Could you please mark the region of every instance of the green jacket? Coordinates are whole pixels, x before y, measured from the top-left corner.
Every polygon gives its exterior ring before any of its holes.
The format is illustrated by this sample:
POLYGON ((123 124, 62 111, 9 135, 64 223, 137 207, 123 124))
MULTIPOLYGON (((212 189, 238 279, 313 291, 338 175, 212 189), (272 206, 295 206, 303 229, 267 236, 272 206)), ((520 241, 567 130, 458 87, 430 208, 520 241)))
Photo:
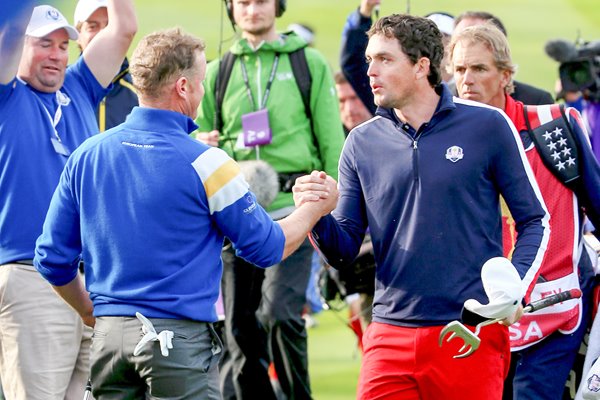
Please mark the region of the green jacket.
MULTIPOLYGON (((323 170, 337 179, 338 162, 344 140, 344 135, 339 113, 337 96, 331 71, 323 56, 316 50, 307 46, 303 39, 292 33, 285 33, 279 40, 262 44, 255 52, 244 39, 239 40, 229 50, 238 56, 232 70, 222 107, 223 128, 219 139, 220 147, 237 161, 259 159, 266 161, 279 173, 309 173, 313 170, 323 170), (269 122, 272 133, 272 142, 257 149, 243 147, 241 116, 246 113, 256 111, 263 100, 263 96, 277 51, 281 54, 266 106, 269 112, 269 122), (311 130, 311 124, 306 115, 301 94, 295 81, 287 53, 306 47, 305 52, 312 80, 310 105, 314 122, 314 136, 311 130), (247 94, 240 64, 240 55, 243 59, 248 73, 248 79, 254 100, 257 104, 254 110, 247 94), (236 145, 239 136, 240 145, 236 145)), ((204 85, 206 93, 202 101, 197 120, 200 132, 213 130, 215 106, 215 82, 219 66, 219 59, 208 64, 204 85)), ((276 210, 293 205, 292 193, 279 193, 269 210, 276 210)))

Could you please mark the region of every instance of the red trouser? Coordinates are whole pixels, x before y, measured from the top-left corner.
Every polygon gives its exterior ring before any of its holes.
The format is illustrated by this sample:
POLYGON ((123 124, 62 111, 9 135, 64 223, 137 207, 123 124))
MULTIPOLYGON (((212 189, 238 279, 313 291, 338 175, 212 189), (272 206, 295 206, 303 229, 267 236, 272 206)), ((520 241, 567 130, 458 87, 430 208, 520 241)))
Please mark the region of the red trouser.
POLYGON ((357 399, 362 400, 380 399, 393 400, 493 400, 502 398, 503 381, 507 374, 510 362, 510 348, 507 328, 499 323, 484 327, 480 333, 481 343, 478 349, 468 357, 456 359, 452 356, 457 354, 463 343, 462 339, 456 338, 439 348, 438 339, 442 326, 415 328, 401 327, 373 322, 367 329, 363 338, 363 346, 364 352, 359 380, 357 399))

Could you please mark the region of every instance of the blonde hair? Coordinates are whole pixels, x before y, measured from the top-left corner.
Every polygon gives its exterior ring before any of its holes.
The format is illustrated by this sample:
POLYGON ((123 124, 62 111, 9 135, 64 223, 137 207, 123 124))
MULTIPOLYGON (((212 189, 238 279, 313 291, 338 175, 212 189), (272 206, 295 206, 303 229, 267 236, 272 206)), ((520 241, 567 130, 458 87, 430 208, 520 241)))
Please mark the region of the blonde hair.
POLYGON ((512 62, 510 48, 506 36, 493 23, 488 21, 480 25, 476 25, 468 27, 461 31, 453 35, 449 48, 449 54, 453 54, 456 44, 462 41, 473 43, 481 43, 491 51, 494 59, 494 63, 497 68, 502 71, 510 71, 510 80, 504 89, 506 94, 511 94, 514 90, 514 85, 513 78, 517 68, 512 62))
POLYGON ((143 96, 155 99, 160 97, 165 85, 185 74, 195 66, 197 53, 205 50, 205 43, 200 39, 184 32, 179 28, 172 28, 151 33, 145 36, 138 44, 131 58, 130 71, 134 87, 143 96))

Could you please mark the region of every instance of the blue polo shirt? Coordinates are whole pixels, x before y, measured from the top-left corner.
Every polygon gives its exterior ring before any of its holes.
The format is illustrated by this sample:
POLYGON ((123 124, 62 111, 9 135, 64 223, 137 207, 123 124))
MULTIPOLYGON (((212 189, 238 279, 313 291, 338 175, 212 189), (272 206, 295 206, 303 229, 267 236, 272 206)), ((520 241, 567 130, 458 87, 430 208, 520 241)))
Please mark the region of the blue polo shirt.
POLYGON ((237 255, 263 268, 281 262, 285 241, 283 231, 257 203, 237 164, 223 151, 190 138, 189 133, 198 128, 190 118, 177 112, 136 106, 123 124, 87 140, 78 148, 68 161, 50 205, 42 234, 37 242, 35 264, 39 272, 53 285, 61 286, 71 281, 77 275, 77 263, 80 253, 85 261, 86 286, 94 305, 94 316, 134 316, 137 311, 151 318, 170 318, 214 322, 217 318, 214 306, 218 296, 222 270, 221 253, 224 238, 228 237, 235 246, 237 255))
MULTIPOLYGON (((56 94, 40 92, 16 78, 5 85, 0 85, 0 265, 18 260, 33 259, 36 239, 42 233, 42 227, 50 201, 68 156, 57 153, 51 139, 55 137, 53 122, 59 108, 59 101, 56 94)), ((56 128, 66 154, 72 152, 86 139, 98 132, 94 111, 107 92, 99 83, 81 58, 67 69, 64 83, 60 91, 60 116, 56 128)))

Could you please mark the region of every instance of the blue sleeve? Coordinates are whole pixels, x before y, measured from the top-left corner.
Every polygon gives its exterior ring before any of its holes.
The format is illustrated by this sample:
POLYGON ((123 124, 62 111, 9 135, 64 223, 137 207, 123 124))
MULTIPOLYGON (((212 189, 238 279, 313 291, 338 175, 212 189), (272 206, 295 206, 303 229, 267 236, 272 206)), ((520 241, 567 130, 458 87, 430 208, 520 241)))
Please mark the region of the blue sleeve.
POLYGON ((2 13, 0 13, 0 28, 2 28, 9 23, 15 19, 19 17, 24 10, 33 9, 33 7, 37 5, 37 2, 33 0, 10 0, 2 2, 2 13))
POLYGON ((102 87, 85 62, 84 57, 79 57, 77 61, 68 67, 68 73, 65 80, 69 79, 69 83, 73 83, 76 82, 82 92, 89 94, 91 103, 94 108, 96 108, 104 97, 109 93, 113 86, 112 84, 105 88, 102 87))
POLYGON ((549 223, 549 216, 534 174, 527 159, 520 137, 512 123, 503 112, 499 112, 497 131, 489 134, 498 140, 498 150, 492 162, 492 172, 501 194, 505 200, 514 219, 518 235, 513 255, 512 262, 523 279, 526 288, 537 279, 550 234, 549 223))
POLYGON ((213 229, 220 231, 218 237, 227 237, 234 245, 237 255, 247 261, 260 267, 268 267, 281 261, 285 244, 285 238, 282 230, 278 223, 274 222, 266 212, 258 203, 254 194, 249 191, 249 184, 245 179, 239 165, 221 149, 192 141, 201 151, 199 155, 194 156, 192 164, 200 180, 202 192, 199 201, 205 202, 213 229))
POLYGON ((311 233, 311 240, 328 264, 336 268, 344 267, 354 261, 359 252, 368 224, 366 213, 366 206, 360 181, 355 167, 351 141, 352 134, 345 145, 340 161, 339 170, 339 186, 340 196, 337 207, 332 214, 321 219, 311 233))
POLYGON ((372 23, 371 18, 362 16, 358 9, 349 15, 343 29, 341 44, 340 64, 342 72, 350 83, 361 100, 374 116, 376 108, 367 73, 368 65, 365 60, 365 53, 368 43, 368 39, 366 34, 372 23))
POLYGON ((74 157, 71 157, 62 173, 58 186, 53 195, 43 227, 43 231, 36 243, 34 265, 44 278, 55 286, 61 286, 70 282, 76 277, 82 248, 80 236, 79 212, 70 187, 70 167, 74 157))
POLYGON ((236 255, 257 266, 265 268, 277 264, 281 261, 285 244, 285 238, 282 230, 278 223, 274 222, 264 209, 258 203, 255 196, 252 192, 248 192, 235 202, 221 211, 213 213, 217 225, 224 235, 230 239, 236 250, 236 255))
POLYGON ((589 219, 595 228, 594 235, 600 239, 600 165, 591 148, 588 137, 587 130, 581 116, 577 110, 573 108, 568 108, 566 112, 578 149, 581 179, 579 179, 575 185, 574 190, 580 203, 589 219))

